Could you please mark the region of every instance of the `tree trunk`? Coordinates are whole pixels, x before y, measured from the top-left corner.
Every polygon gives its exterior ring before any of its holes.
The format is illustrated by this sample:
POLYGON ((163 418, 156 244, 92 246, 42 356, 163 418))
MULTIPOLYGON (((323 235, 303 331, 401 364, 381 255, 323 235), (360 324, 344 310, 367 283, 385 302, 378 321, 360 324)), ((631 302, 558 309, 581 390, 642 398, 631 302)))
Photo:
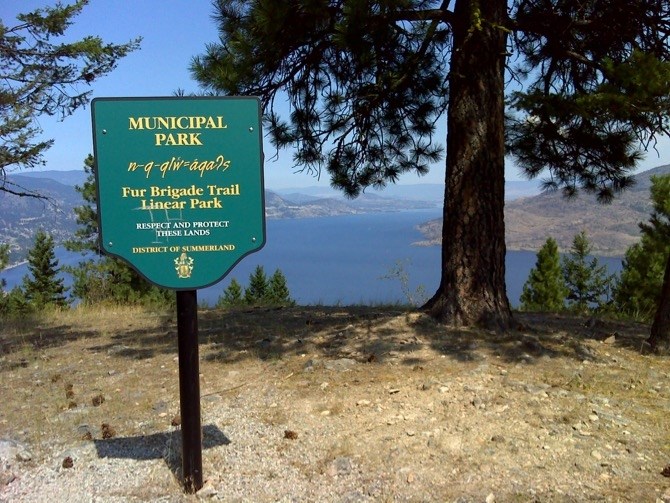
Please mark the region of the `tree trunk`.
POLYGON ((651 329, 650 336, 648 341, 653 351, 657 353, 666 354, 670 354, 670 254, 669 254, 666 266, 660 300, 651 329))
POLYGON ((448 117, 446 182, 442 240, 442 278, 437 292, 425 307, 429 313, 442 322, 455 326, 481 326, 504 330, 511 326, 512 316, 506 293, 505 275, 504 180, 504 70, 506 55, 506 33, 501 27, 505 24, 507 4, 506 0, 490 0, 483 2, 472 0, 460 0, 456 2, 453 29, 453 47, 450 65, 450 84, 448 117))

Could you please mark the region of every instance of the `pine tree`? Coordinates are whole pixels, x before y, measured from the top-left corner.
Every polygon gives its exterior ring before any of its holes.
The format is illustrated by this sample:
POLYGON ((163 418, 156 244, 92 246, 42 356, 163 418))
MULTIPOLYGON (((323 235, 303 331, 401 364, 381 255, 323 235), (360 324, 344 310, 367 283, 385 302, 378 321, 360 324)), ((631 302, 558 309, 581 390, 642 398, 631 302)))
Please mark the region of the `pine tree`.
POLYGON ((670 255, 667 260, 662 289, 656 313, 651 328, 649 337, 647 341, 654 352, 661 354, 670 354, 670 255))
POLYGON ((249 279, 249 285, 245 290, 244 298, 246 303, 252 305, 261 304, 265 302, 268 289, 268 281, 266 275, 262 266, 258 265, 250 276, 249 279))
POLYGON ((270 277, 266 294, 266 301, 272 305, 283 306, 293 305, 294 303, 290 296, 290 292, 288 287, 286 278, 282 272, 277 268, 271 277, 270 277))
POLYGON ((120 45, 105 43, 99 37, 89 36, 76 41, 65 33, 89 1, 79 0, 68 6, 59 2, 53 7, 45 7, 17 16, 18 23, 14 26, 5 25, 6 19, 0 21, 0 48, 2 72, 0 83, 0 131, 3 139, 0 149, 0 191, 21 195, 42 196, 23 190, 17 190, 6 183, 6 171, 10 166, 33 167, 43 162, 43 153, 52 146, 53 140, 35 141, 41 132, 37 119, 43 115, 56 115, 65 118, 88 103, 92 94, 91 83, 110 72, 116 65, 118 60, 139 47, 139 39, 120 45))
POLYGON ((36 233, 34 244, 28 253, 28 268, 30 275, 24 276, 23 285, 25 295, 31 305, 38 310, 48 306, 66 307, 68 303, 65 295, 66 291, 62 278, 58 278, 59 268, 57 259, 55 255, 53 238, 45 232, 41 230, 36 233))
POLYGON ((34 311, 34 308, 26 297, 25 293, 19 286, 15 286, 9 293, 7 299, 7 312, 9 316, 18 317, 29 314, 34 311))
POLYGON ((647 147, 667 131, 670 114, 670 51, 666 29, 670 16, 666 1, 632 0, 627 2, 511 0, 393 0, 378 2, 355 0, 232 0, 215 2, 218 38, 193 60, 192 72, 206 93, 260 96, 271 142, 278 148, 293 148, 295 164, 309 173, 327 172, 333 185, 353 197, 369 186, 381 188, 408 173, 423 175, 446 153, 441 272, 439 288, 423 308, 439 321, 457 326, 484 325, 503 330, 512 326, 512 315, 505 289, 504 183, 506 154, 513 156, 526 175, 534 178, 548 171, 548 185, 573 195, 579 188, 605 201, 631 184, 631 174, 647 147), (448 130, 444 149, 435 140, 436 124, 444 118, 448 130), (506 96, 506 83, 515 81, 514 91, 506 96))
POLYGON ((648 223, 640 223, 641 235, 641 240, 630 247, 626 252, 622 271, 615 287, 614 296, 615 305, 619 311, 644 320, 649 320, 653 318, 660 300, 666 264, 670 255, 670 175, 661 177, 652 177, 650 192, 653 210, 648 223))
POLYGON ((97 203, 97 190, 95 178, 95 166, 94 157, 89 154, 84 160, 84 173, 88 176, 82 185, 76 185, 75 189, 82 197, 84 204, 73 209, 76 216, 76 221, 79 226, 75 232, 73 240, 68 240, 65 244, 66 248, 71 251, 76 251, 93 252, 99 255, 100 251, 98 239, 99 231, 98 226, 97 203))
POLYGON ((602 307, 605 301, 605 297, 609 291, 612 279, 607 273, 606 265, 600 265, 596 257, 589 258, 591 251, 591 246, 586 234, 583 230, 574 237, 570 254, 563 259, 562 269, 568 292, 567 298, 568 306, 575 311, 584 313, 596 308, 602 307))
POLYGON ((34 308, 26 297, 25 293, 19 286, 15 286, 7 295, 3 297, 0 314, 10 317, 22 317, 32 312, 34 308))
POLYGON ((224 292, 222 296, 220 296, 217 302, 216 307, 220 308, 227 307, 231 307, 238 306, 244 304, 244 301, 242 287, 238 281, 233 277, 230 283, 224 292))
POLYGON ((538 252, 535 267, 530 271, 529 276, 523 287, 520 310, 527 311, 549 311, 554 312, 564 310, 564 304, 568 291, 563 277, 557 243, 553 238, 549 237, 538 252))

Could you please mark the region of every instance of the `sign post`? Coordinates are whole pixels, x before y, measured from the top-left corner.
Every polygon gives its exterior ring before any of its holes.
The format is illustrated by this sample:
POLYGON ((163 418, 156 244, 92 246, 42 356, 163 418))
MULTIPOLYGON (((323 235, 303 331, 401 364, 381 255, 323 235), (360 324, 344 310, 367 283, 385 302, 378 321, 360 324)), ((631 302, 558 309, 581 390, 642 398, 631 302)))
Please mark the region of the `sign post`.
POLYGON ((179 360, 179 377, 182 442, 182 470, 185 489, 190 493, 195 492, 203 486, 202 459, 202 450, 199 377, 197 306, 197 290, 177 291, 178 356, 179 360))
POLYGON ((92 101, 93 136, 100 242, 103 252, 124 260, 149 281, 159 286, 177 291, 177 308, 183 477, 186 490, 193 493, 203 486, 198 355, 197 290, 217 283, 245 256, 262 248, 265 243, 265 227, 262 140, 259 99, 247 97, 176 97, 172 98, 97 98, 92 101))

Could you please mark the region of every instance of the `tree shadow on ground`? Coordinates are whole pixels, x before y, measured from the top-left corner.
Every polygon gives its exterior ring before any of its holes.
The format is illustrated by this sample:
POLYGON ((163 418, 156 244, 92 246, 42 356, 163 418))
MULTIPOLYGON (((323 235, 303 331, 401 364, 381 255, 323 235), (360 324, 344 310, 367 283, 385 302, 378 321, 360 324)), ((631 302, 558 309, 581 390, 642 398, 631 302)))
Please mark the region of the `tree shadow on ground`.
MULTIPOLYGON (((585 341, 592 340, 606 340, 613 335, 617 346, 638 352, 647 332, 645 325, 560 314, 534 313, 515 313, 515 329, 502 333, 476 329, 453 329, 441 325, 431 318, 416 311, 400 308, 356 306, 340 307, 313 306, 309 307, 271 308, 206 309, 199 312, 199 339, 203 361, 233 363, 250 359, 273 360, 295 355, 309 354, 328 359, 350 358, 360 362, 383 362, 391 358, 408 365, 420 365, 423 358, 415 356, 423 349, 434 351, 460 362, 479 361, 485 352, 509 362, 535 363, 544 358, 595 359, 595 354, 585 341)), ((147 358, 160 353, 175 354, 177 341, 176 327, 167 322, 155 330, 133 331, 116 334, 107 346, 97 348, 124 358, 147 358)))
POLYGON ((33 325, 28 321, 23 321, 22 327, 12 333, 7 333, 6 328, 0 339, 0 355, 15 352, 20 349, 26 347, 37 350, 56 347, 64 345, 72 341, 97 335, 93 330, 81 330, 73 331, 72 327, 64 325, 54 326, 43 326, 37 323, 33 325))
POLYGON ((475 329, 449 329, 437 330, 429 325, 437 322, 429 319, 420 319, 413 325, 418 335, 435 351, 458 362, 464 363, 480 361, 486 355, 491 355, 510 363, 525 363, 530 364, 538 362, 540 358, 575 357, 574 353, 571 349, 549 337, 543 337, 515 328, 506 332, 499 332, 475 329))
POLYGON ((321 307, 297 307, 281 309, 257 309, 213 311, 204 312, 200 322, 200 341, 206 349, 203 358, 207 361, 232 363, 251 358, 269 360, 308 353, 327 358, 353 357, 357 359, 364 359, 376 354, 377 359, 382 359, 385 353, 392 350, 403 350, 402 345, 390 337, 392 330, 386 331, 390 335, 386 340, 377 333, 384 331, 380 326, 408 312, 407 310, 393 308, 353 307, 321 307))
MULTIPOLYGON (((587 341, 605 341, 616 346, 636 351, 643 349, 648 327, 639 323, 614 321, 561 314, 541 313, 515 313, 515 329, 502 333, 473 329, 453 329, 441 325, 431 318, 416 311, 398 307, 338 306, 272 308, 200 309, 198 315, 200 353, 204 362, 233 363, 252 359, 273 360, 295 355, 308 354, 327 359, 350 358, 360 362, 383 362, 390 359, 409 365, 420 365, 424 357, 420 353, 425 349, 461 362, 478 361, 485 352, 510 362, 534 363, 543 358, 567 357, 582 360, 596 358, 587 341)), ((152 327, 135 328, 131 325, 107 329, 105 338, 95 339, 102 333, 65 326, 59 326, 37 331, 20 342, 43 347, 86 337, 94 338, 87 350, 93 353, 103 353, 121 359, 148 359, 158 355, 177 354, 177 335, 176 315, 159 316, 152 327)), ((10 361, 0 361, 1 368, 24 365, 18 352, 10 361)), ((16 349, 18 341, 7 343, 5 338, 2 350, 16 349)))
MULTIPOLYGON (((649 328, 642 324, 566 314, 546 313, 515 313, 515 326, 511 330, 504 332, 470 329, 445 329, 443 334, 431 338, 431 346, 436 350, 459 361, 469 361, 476 358, 482 351, 511 363, 536 363, 545 358, 567 358, 581 360, 597 360, 597 353, 589 346, 588 341, 600 341, 630 350, 638 351, 642 348, 649 328)), ((434 322, 430 319, 422 318, 415 324, 417 332, 421 333, 427 338, 436 332, 426 325, 434 322)))
POLYGON ((278 310, 262 309, 231 311, 207 311, 202 315, 200 340, 205 346, 204 359, 209 361, 234 362, 249 358, 270 359, 306 353, 327 358, 351 358, 361 362, 383 362, 391 357, 407 365, 421 365, 422 359, 418 355, 422 349, 429 349, 460 362, 479 361, 484 352, 510 362, 538 363, 543 358, 595 359, 596 355, 586 341, 591 340, 605 341, 630 350, 638 351, 647 331, 646 325, 566 315, 516 313, 516 326, 512 330, 502 333, 476 329, 456 329, 445 327, 426 315, 398 308, 346 307, 324 307, 302 308, 297 307, 278 310))
MULTIPOLYGON (((61 347, 69 343, 84 339, 94 339, 111 334, 110 341, 100 345, 91 347, 91 351, 107 351, 111 354, 117 352, 129 358, 137 359, 148 358, 160 353, 172 353, 176 347, 176 326, 170 330, 170 322, 175 316, 149 312, 149 316, 157 318, 157 325, 156 329, 138 328, 123 328, 133 318, 112 319, 113 325, 109 326, 109 319, 105 319, 102 325, 94 325, 97 320, 95 311, 91 311, 86 323, 79 323, 76 319, 69 323, 63 323, 58 315, 52 317, 48 314, 44 316, 30 315, 23 319, 6 321, 0 334, 0 357, 8 354, 11 358, 0 358, 0 370, 8 370, 27 365, 31 353, 39 352, 45 350, 61 347), (21 358, 21 353, 26 354, 21 358)), ((132 311, 133 315, 138 316, 137 311, 132 311)))
POLYGON ((104 344, 91 346, 87 349, 94 352, 102 352, 118 357, 136 360, 148 359, 161 354, 172 354, 176 352, 177 348, 177 334, 176 327, 170 327, 167 323, 162 326, 156 328, 150 329, 143 328, 123 331, 115 334, 110 337, 109 341, 104 344))
POLYGON ((638 352, 647 352, 649 348, 646 340, 649 335, 650 328, 648 324, 632 321, 625 321, 592 316, 582 316, 566 313, 516 313, 516 318, 526 332, 548 337, 552 336, 564 340, 578 341, 591 340, 638 352))

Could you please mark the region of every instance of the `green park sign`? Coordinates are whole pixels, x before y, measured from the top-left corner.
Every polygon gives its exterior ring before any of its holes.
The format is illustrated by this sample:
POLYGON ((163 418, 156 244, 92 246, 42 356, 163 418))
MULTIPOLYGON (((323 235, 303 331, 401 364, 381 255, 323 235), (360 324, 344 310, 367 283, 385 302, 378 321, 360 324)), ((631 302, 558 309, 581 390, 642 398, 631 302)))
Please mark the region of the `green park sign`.
POLYGON ((101 246, 106 253, 122 258, 153 284, 176 290, 193 290, 211 285, 219 281, 245 256, 262 248, 265 243, 263 164, 260 106, 257 98, 240 97, 208 98, 202 97, 180 98, 97 98, 92 101, 93 135, 101 246))

